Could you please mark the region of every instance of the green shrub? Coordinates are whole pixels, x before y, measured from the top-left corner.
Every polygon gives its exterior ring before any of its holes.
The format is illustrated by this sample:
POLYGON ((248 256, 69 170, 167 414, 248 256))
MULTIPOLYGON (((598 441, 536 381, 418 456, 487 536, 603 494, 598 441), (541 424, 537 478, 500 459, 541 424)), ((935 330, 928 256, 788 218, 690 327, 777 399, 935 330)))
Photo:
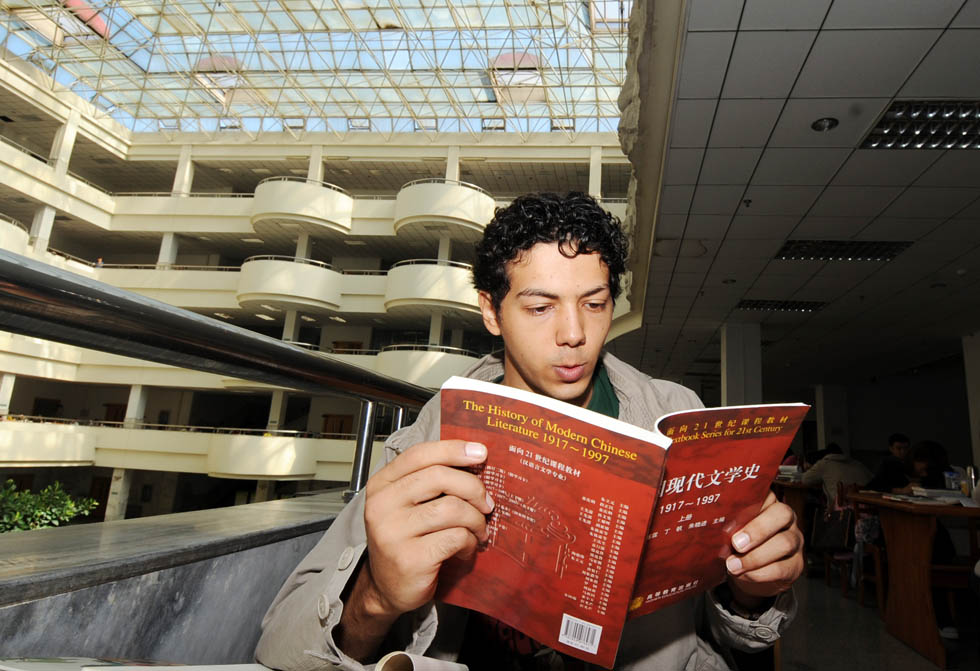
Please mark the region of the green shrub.
POLYGON ((29 491, 18 491, 13 480, 7 480, 0 490, 0 533, 17 530, 26 530, 58 526, 80 515, 86 515, 98 505, 93 498, 74 498, 64 491, 60 483, 56 482, 35 495, 29 491))

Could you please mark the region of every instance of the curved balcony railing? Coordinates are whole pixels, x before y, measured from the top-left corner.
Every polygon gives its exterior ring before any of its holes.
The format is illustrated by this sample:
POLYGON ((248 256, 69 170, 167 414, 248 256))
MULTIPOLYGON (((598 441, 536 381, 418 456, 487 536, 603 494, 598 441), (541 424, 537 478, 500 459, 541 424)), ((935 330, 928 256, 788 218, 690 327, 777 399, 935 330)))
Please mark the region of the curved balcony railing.
POLYGON ((473 351, 462 348, 448 346, 425 344, 393 344, 381 348, 380 352, 405 351, 419 351, 438 352, 450 354, 454 354, 478 359, 481 355, 473 351))
POLYGON ((294 263, 316 266, 339 272, 331 264, 313 259, 283 255, 257 255, 248 257, 244 260, 243 265, 250 262, 263 260, 286 261, 294 263))
POLYGON ((441 386, 450 376, 460 374, 472 365, 480 355, 462 348, 423 344, 395 344, 382 348, 378 355, 375 366, 376 372, 409 380, 418 385, 434 388, 441 386))
POLYGON ((402 185, 402 189, 421 184, 446 184, 453 185, 473 190, 492 198, 494 197, 488 191, 477 185, 459 180, 454 180, 446 178, 423 178, 408 182, 402 185))
POLYGON ((114 192, 113 195, 117 197, 152 197, 156 198, 173 197, 206 198, 254 198, 254 193, 209 192, 197 192, 177 193, 170 191, 161 192, 155 191, 150 192, 114 192))
POLYGON ((456 261, 435 259, 409 259, 400 261, 392 265, 391 268, 414 265, 434 265, 461 268, 472 270, 472 265, 465 263, 456 261))
POLYGON ((312 309, 318 311, 337 311, 340 307, 343 274, 328 263, 311 259, 277 255, 259 255, 248 258, 243 262, 236 295, 239 305, 248 309, 259 309, 263 305, 273 305, 281 309, 312 309))
POLYGON ((14 226, 29 234, 29 228, 24 224, 18 220, 7 216, 0 213, 0 221, 14 226))
POLYGON ((37 160, 46 164, 49 164, 49 159, 41 154, 18 143, 6 136, 0 135, 0 142, 9 146, 37 160))
POLYGON ((26 252, 30 239, 30 230, 25 224, 13 218, 0 214, 0 222, 7 225, 0 225, 0 248, 7 249, 13 252, 22 254, 26 252))
POLYGON ((396 232, 405 227, 423 226, 427 224, 440 223, 481 232, 490 221, 496 204, 492 195, 479 186, 465 182, 440 178, 427 178, 412 181, 402 186, 397 196, 395 206, 394 228, 396 232))
POLYGON ((276 182, 292 182, 315 185, 324 188, 336 191, 353 199, 353 194, 349 191, 339 186, 328 182, 295 176, 271 176, 260 181, 257 187, 267 183, 276 182))
POLYGON ((251 222, 254 229, 260 233, 264 227, 277 227, 283 223, 308 225, 307 232, 328 231, 344 234, 350 233, 353 207, 353 195, 345 189, 327 182, 294 176, 275 176, 264 179, 256 186, 252 210, 251 222))

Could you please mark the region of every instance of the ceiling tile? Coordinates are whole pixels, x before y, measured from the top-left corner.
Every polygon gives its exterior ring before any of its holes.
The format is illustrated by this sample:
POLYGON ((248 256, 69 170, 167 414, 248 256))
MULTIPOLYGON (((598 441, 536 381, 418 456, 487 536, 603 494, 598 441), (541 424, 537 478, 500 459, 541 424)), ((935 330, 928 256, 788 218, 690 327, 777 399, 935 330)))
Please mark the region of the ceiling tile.
POLYGON ((765 269, 770 260, 762 257, 734 258, 736 257, 723 256, 715 259, 711 269, 711 274, 721 274, 745 279, 753 278, 765 269))
POLYGON ((702 147, 706 145, 715 112, 717 100, 678 100, 671 121, 673 127, 672 134, 671 147, 702 147))
POLYGON ((851 150, 844 148, 767 148, 752 179, 752 184, 769 185, 823 185, 829 182, 847 157, 851 150))
POLYGON ((916 241, 932 231, 941 223, 943 219, 931 218, 909 218, 879 217, 873 221, 856 236, 857 239, 866 240, 897 241, 903 240, 916 241))
POLYGON ((727 235, 728 239, 773 239, 780 238, 785 239, 799 221, 798 217, 788 216, 765 216, 739 215, 734 218, 727 235))
POLYGON ((791 89, 816 33, 807 31, 766 31, 760 32, 740 31, 736 40, 724 84, 722 98, 777 98, 786 97, 791 89))
POLYGON ((978 200, 969 205, 955 215, 955 219, 980 219, 980 198, 978 200))
POLYGON ((785 241, 781 238, 777 239, 761 240, 734 239, 728 238, 722 244, 719 250, 719 257, 732 256, 740 259, 755 258, 771 259, 782 246, 785 241))
POLYGON ((790 236, 792 239, 829 240, 849 239, 864 228, 868 222, 868 217, 837 217, 811 216, 803 219, 790 236))
POLYGON ((942 31, 934 30, 879 30, 829 31, 823 30, 818 37, 792 93, 794 98, 818 97, 892 97, 942 31))
POLYGON ((782 147, 856 147, 872 127, 889 103, 890 99, 812 99, 801 98, 788 100, 773 133, 769 146, 782 147), (816 132, 811 128, 812 122, 825 117, 838 118, 839 125, 828 132, 816 132))
POLYGON ((762 150, 761 148, 718 148, 712 147, 707 150, 699 181, 702 184, 747 184, 755 168, 762 150))
POLYGON ((910 184, 941 156, 943 150, 922 150, 900 151, 876 150, 856 150, 850 157, 833 180, 833 184, 859 186, 906 186, 910 184))
POLYGON ((783 99, 724 99, 719 101, 708 145, 720 147, 761 147, 766 145, 784 103, 783 99))
POLYGON ((918 67, 901 90, 900 97, 913 98, 935 98, 942 99, 959 98, 976 99, 980 90, 980 67, 976 67, 978 57, 980 40, 980 30, 951 30, 946 32, 918 67), (973 63, 973 67, 965 65, 973 63))
POLYGON ((687 34, 678 89, 678 98, 717 98, 721 89, 736 33, 728 32, 695 32, 687 34))
POLYGON ((937 227, 924 238, 927 240, 959 240, 963 242, 980 242, 980 220, 972 219, 954 219, 948 221, 937 227))
POLYGON ((694 186, 664 186, 660 203, 660 210, 661 214, 682 214, 686 215, 689 211, 694 192, 694 186))
POLYGON ((884 212, 884 216, 905 217, 939 217, 944 218, 949 217, 980 196, 980 189, 954 188, 930 188, 910 187, 884 212))
POLYGON ((821 192, 821 187, 811 186, 767 186, 749 185, 744 198, 751 203, 747 205, 743 203, 737 214, 750 215, 801 215, 808 211, 821 192))
POLYGON ((661 214, 657 220, 655 225, 654 234, 655 239, 670 238, 678 238, 682 235, 687 218, 686 214, 661 214))
MULTIPOLYGON (((970 187, 980 185, 980 151, 972 150, 949 150, 924 173, 920 176, 914 185, 921 186, 970 187)), ((918 151, 898 153, 919 153, 918 151)))
POLYGON ((843 217, 854 216, 874 216, 880 213, 893 200, 898 197, 903 190, 899 187, 867 186, 869 187, 829 186, 816 202, 810 213, 815 216, 843 217))
POLYGON ((740 16, 742 12, 743 0, 692 0, 689 4, 688 31, 734 31, 738 29, 740 16))
POLYGON ((827 17, 823 29, 884 28, 945 28, 962 5, 964 0, 930 0, 926 2, 909 2, 905 0, 836 0, 827 17))
POLYGON ((705 150, 701 148, 678 148, 674 147, 668 151, 664 179, 664 183, 672 185, 685 184, 697 184, 698 176, 701 169, 702 158, 705 150))
POLYGON ((691 207, 691 214, 718 214, 729 215, 733 214, 740 204, 745 187, 740 185, 735 186, 707 185, 699 185, 696 190, 691 207))
POLYGON ((692 214, 688 221, 687 229, 684 234, 685 238, 702 239, 700 238, 715 239, 720 239, 724 237, 731 220, 731 215, 720 215, 692 214))
POLYGON ((980 0, 968 0, 953 22, 951 27, 958 28, 980 28, 980 0))
POLYGON ((819 29, 831 0, 747 0, 740 27, 743 30, 788 30, 819 29))

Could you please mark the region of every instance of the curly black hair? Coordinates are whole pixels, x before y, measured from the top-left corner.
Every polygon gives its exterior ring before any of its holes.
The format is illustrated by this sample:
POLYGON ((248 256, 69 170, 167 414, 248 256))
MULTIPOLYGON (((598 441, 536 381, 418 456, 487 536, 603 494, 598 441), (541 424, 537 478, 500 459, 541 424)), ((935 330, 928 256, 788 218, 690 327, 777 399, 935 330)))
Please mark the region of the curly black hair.
POLYGON ((473 281, 477 291, 487 291, 494 308, 497 312, 510 287, 507 264, 538 243, 558 243, 562 254, 570 258, 583 254, 598 253, 609 270, 609 287, 614 302, 621 292, 621 276, 625 272, 629 249, 629 244, 618 219, 602 208, 592 196, 573 191, 565 196, 552 193, 527 194, 519 197, 506 207, 497 209, 493 218, 486 228, 482 239, 476 246, 476 259, 473 269, 473 281))

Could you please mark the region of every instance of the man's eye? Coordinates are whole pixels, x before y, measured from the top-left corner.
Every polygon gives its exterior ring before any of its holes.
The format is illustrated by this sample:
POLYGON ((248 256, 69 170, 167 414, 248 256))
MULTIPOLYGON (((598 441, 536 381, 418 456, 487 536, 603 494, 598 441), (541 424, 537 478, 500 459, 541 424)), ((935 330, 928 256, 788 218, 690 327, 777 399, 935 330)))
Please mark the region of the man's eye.
POLYGON ((587 307, 593 310, 601 311, 605 308, 607 304, 604 300, 600 302, 591 302, 587 304, 587 307))
POLYGON ((532 306, 527 308, 529 312, 535 315, 540 315, 545 313, 549 310, 550 306, 545 305, 543 306, 532 306))

